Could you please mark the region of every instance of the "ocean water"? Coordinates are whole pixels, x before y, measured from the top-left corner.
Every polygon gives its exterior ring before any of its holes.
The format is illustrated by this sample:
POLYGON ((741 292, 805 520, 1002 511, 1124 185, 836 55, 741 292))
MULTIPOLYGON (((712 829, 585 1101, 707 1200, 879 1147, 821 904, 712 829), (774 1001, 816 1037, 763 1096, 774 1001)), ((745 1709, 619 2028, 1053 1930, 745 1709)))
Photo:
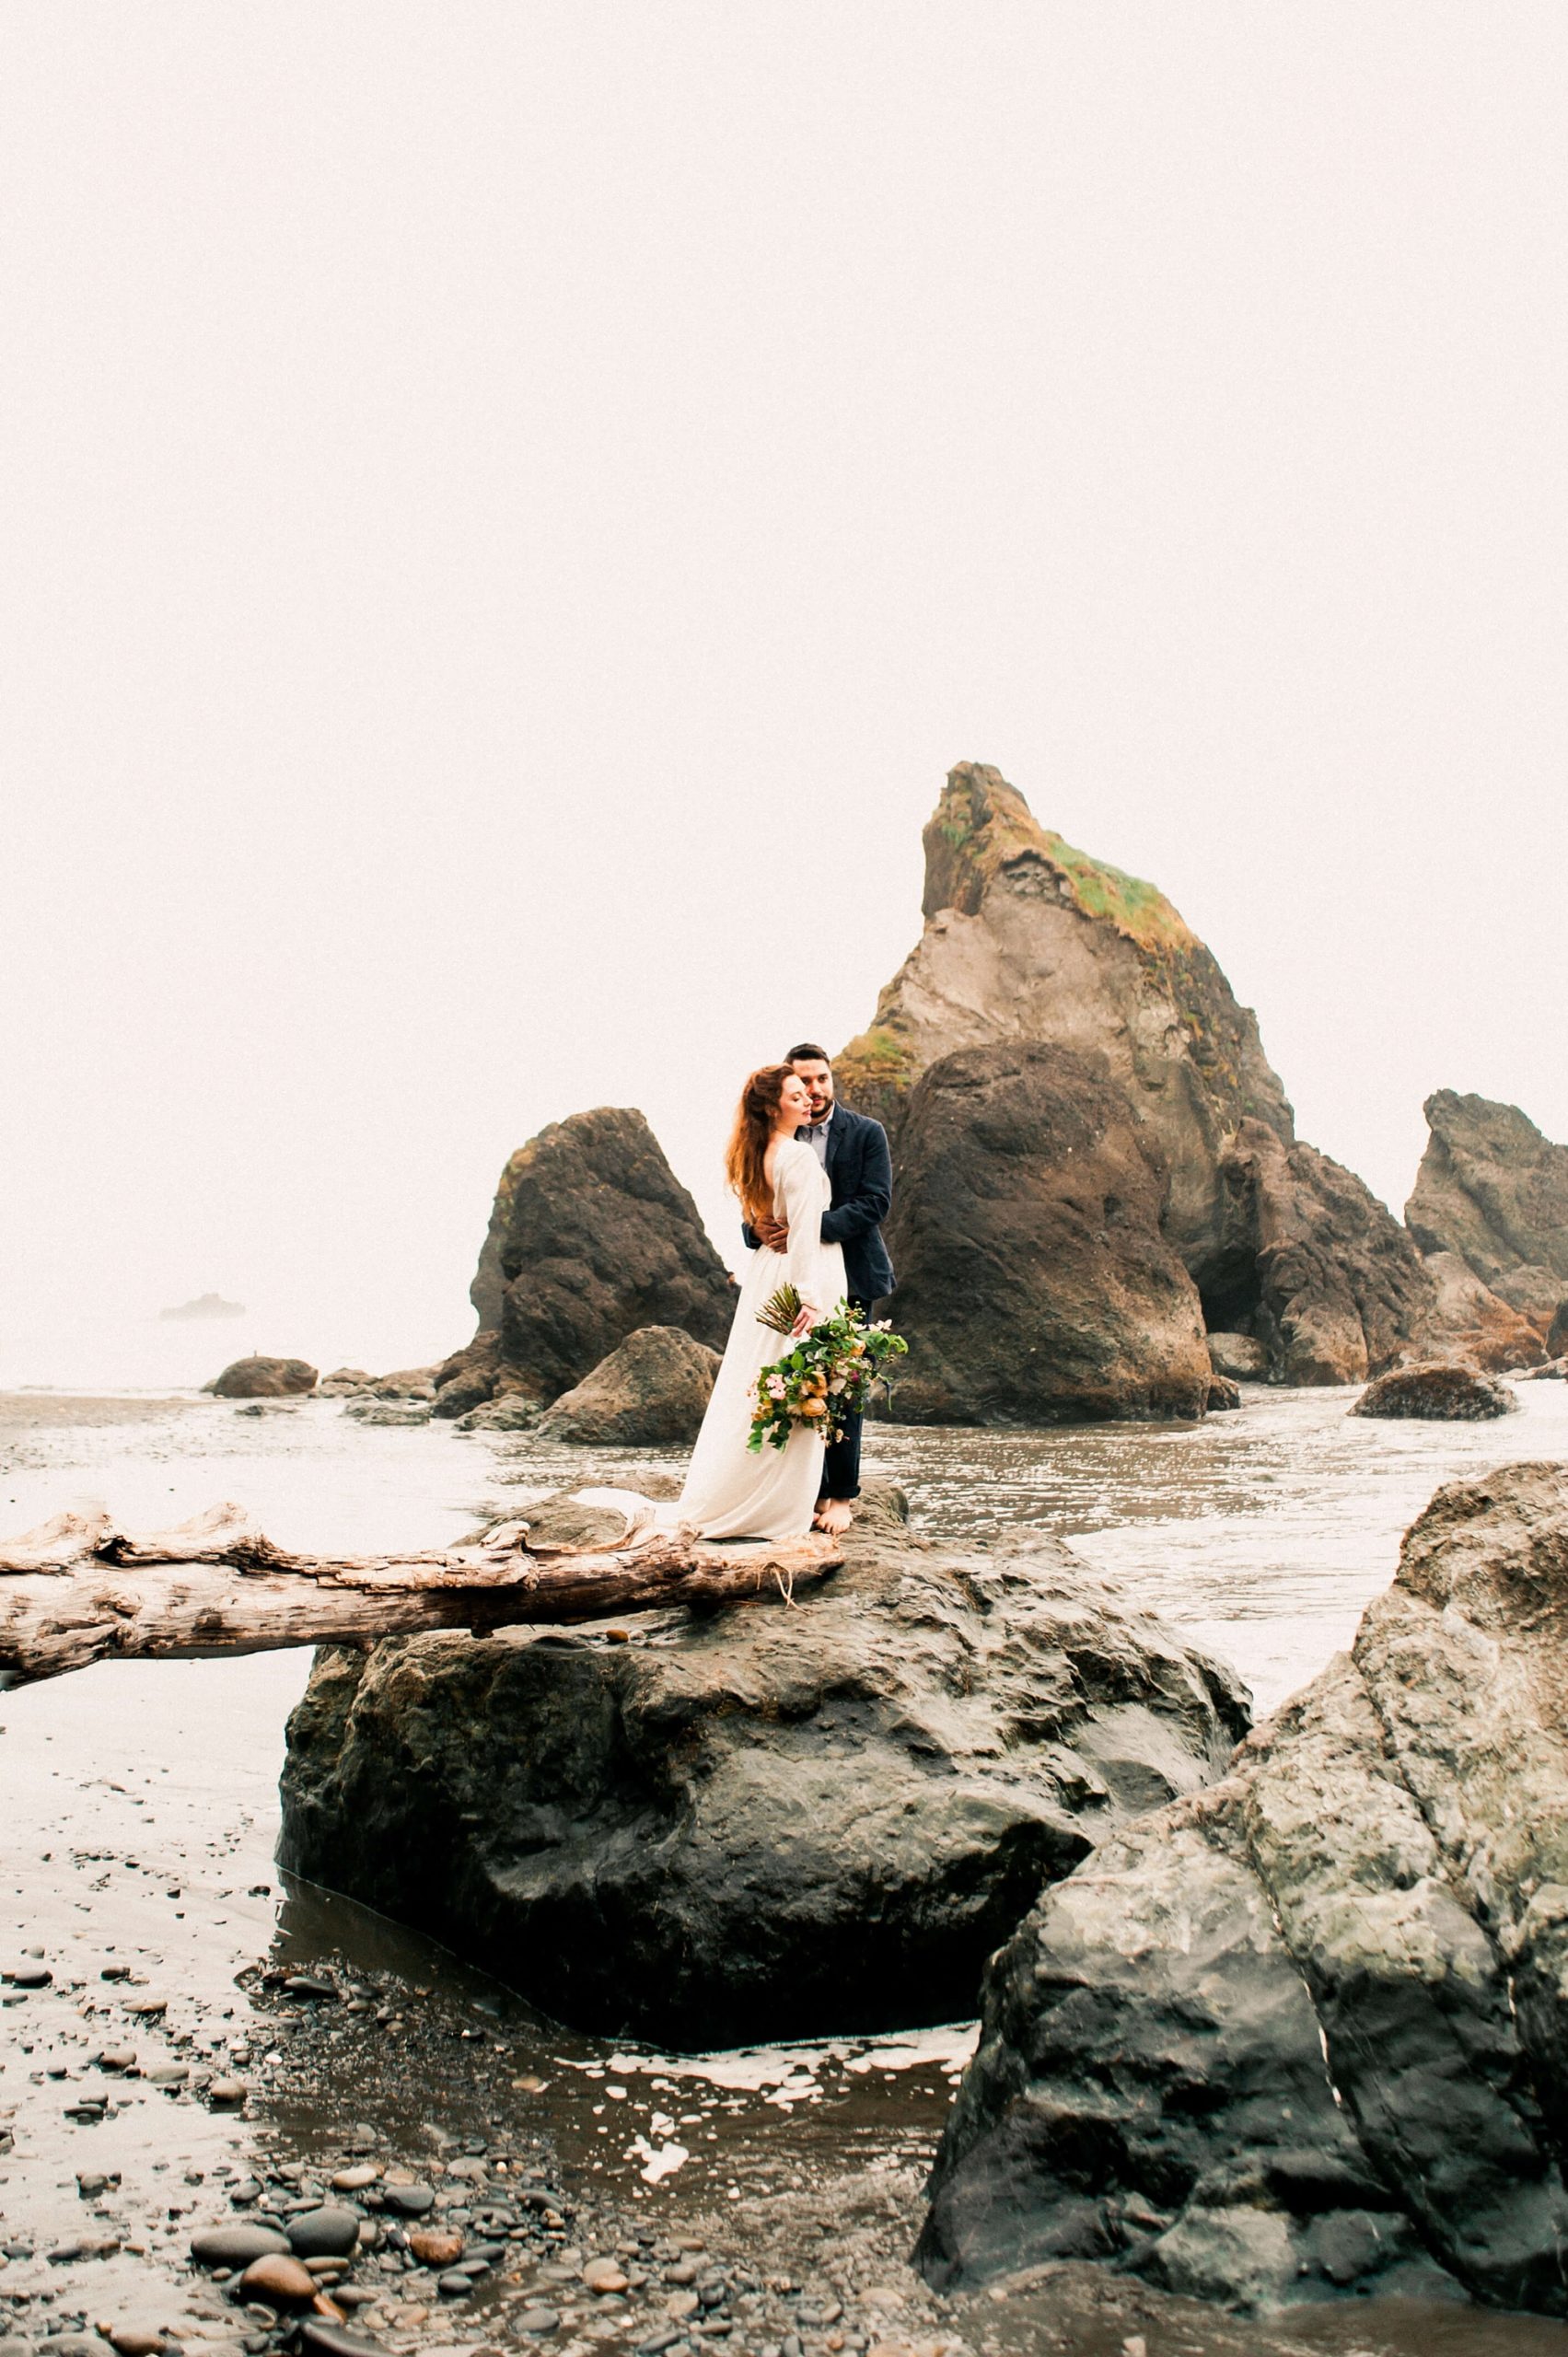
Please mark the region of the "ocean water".
MULTIPOLYGON (((663 2056, 565 2034, 428 1944, 308 1886, 285 1888, 272 1865, 285 1719, 308 1674, 306 1655, 201 1663, 115 1665, 0 1697, 0 1950, 43 1946, 64 1989, 93 1990, 107 1961, 123 1960, 172 1996, 169 2018, 217 2063, 260 2036, 235 1977, 273 1956, 388 1966, 504 2031, 533 2117, 569 2166, 679 2223, 745 2192, 794 2183, 844 2154, 923 2167, 974 2035, 970 2024, 901 2039, 850 2039, 709 2058, 663 2056)), ((1440 1483, 1520 1457, 1568 1459, 1568 1385, 1520 1384, 1518 1414, 1484 1426, 1375 1423, 1349 1417, 1347 1393, 1250 1391, 1241 1412, 1190 1427, 1090 1427, 1031 1435, 877 1427, 867 1436, 867 1466, 905 1484, 917 1525, 954 1537, 1018 1526, 1056 1533, 1129 1596, 1236 1664, 1265 1712, 1349 1642, 1362 1607, 1392 1575, 1401 1532, 1440 1483)), ((80 1398, 38 1390, 0 1399, 0 1529, 17 1532, 64 1507, 101 1504, 131 1528, 166 1526, 226 1498, 250 1508, 280 1542, 325 1551, 447 1544, 545 1490, 679 1462, 676 1453, 542 1450, 524 1437, 363 1426, 332 1402, 261 1403, 261 1412, 182 1392, 80 1398)), ((120 2173, 120 2200, 179 2217, 170 2185, 243 2155, 255 2127, 134 2087, 115 2116, 87 2130, 64 2117, 58 2068, 74 2073, 77 2032, 52 1999, 32 1999, 0 2014, 0 2106, 17 2144, 0 2163, 0 2224, 39 2248, 78 2213, 74 2174, 86 2165, 120 2173)), ((1327 2318, 1311 2325, 1313 2345, 1410 2352, 1436 2348, 1457 2320, 1402 2316, 1382 2304, 1359 2341, 1327 2318)), ((1533 2320, 1476 2317, 1456 2349, 1568 2352, 1568 2333, 1533 2320)), ((92 2293, 106 2316, 144 2284, 157 2253, 91 2261, 92 2293)), ((264 2128, 306 2153, 326 2131, 319 2101, 273 2107, 264 2128)), ((409 2119, 441 2116, 443 2084, 416 2076, 396 2096, 409 2119)), ((357 2085, 354 2118, 374 2112, 377 2089, 357 2085)), ((12 2262, 0 2289, 26 2280, 27 2263, 12 2262)))

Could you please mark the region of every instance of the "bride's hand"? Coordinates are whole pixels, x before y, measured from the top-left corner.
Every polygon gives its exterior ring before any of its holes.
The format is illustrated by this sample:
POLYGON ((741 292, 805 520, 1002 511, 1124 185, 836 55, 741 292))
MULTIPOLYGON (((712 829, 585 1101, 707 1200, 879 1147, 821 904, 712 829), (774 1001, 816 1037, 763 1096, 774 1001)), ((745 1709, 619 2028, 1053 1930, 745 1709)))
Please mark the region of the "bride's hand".
POLYGON ((812 1305, 805 1304, 801 1308, 791 1329, 791 1339, 800 1339, 807 1335, 819 1320, 820 1313, 812 1305))

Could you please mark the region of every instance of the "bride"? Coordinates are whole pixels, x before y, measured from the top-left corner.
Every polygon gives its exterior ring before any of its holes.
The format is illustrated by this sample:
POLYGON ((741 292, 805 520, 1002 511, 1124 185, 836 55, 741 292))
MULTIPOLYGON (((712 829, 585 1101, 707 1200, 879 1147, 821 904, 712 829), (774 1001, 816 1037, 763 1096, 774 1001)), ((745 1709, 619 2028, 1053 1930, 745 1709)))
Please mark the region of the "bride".
POLYGON ((838 1306, 846 1291, 842 1248, 820 1240, 821 1217, 831 1201, 828 1175, 811 1146, 796 1139, 795 1131, 810 1119, 810 1095, 790 1065, 780 1063, 752 1073, 743 1089, 726 1157, 726 1177, 753 1228, 765 1220, 788 1225, 786 1249, 758 1248, 742 1283, 730 1334, 674 1517, 706 1538, 778 1538, 803 1535, 812 1525, 822 1473, 824 1438, 807 1425, 796 1425, 782 1452, 768 1445, 753 1454, 747 1449, 758 1376, 788 1347, 781 1334, 758 1321, 758 1313, 781 1286, 792 1283, 804 1305, 792 1330, 797 1338, 838 1306))

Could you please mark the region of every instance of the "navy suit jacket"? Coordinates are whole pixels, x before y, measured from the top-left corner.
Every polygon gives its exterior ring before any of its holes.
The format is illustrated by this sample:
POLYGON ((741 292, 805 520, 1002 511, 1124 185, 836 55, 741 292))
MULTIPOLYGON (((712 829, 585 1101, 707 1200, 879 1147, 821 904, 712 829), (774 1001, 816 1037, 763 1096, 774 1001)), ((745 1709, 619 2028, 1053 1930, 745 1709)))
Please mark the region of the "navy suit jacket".
MULTIPOLYGON (((821 1240, 841 1245, 844 1254, 847 1294, 852 1297, 872 1303, 886 1297, 894 1291, 894 1271, 879 1229, 891 1203, 891 1166, 888 1137, 882 1124, 837 1103, 828 1132, 826 1167, 831 1189, 831 1204, 822 1219, 821 1240)), ((758 1238, 748 1225, 742 1234, 749 1248, 757 1248, 758 1238)))

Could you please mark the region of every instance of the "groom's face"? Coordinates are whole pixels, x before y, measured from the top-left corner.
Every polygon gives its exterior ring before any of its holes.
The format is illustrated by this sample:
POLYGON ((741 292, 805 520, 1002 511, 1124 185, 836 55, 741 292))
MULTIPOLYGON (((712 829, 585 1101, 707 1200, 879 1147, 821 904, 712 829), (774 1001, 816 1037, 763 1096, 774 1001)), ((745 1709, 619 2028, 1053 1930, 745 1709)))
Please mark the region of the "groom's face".
POLYGON ((823 1120, 834 1102, 834 1082, 830 1065, 822 1059, 803 1059, 795 1061, 792 1068, 806 1086, 811 1099, 810 1120, 814 1123, 823 1120))

